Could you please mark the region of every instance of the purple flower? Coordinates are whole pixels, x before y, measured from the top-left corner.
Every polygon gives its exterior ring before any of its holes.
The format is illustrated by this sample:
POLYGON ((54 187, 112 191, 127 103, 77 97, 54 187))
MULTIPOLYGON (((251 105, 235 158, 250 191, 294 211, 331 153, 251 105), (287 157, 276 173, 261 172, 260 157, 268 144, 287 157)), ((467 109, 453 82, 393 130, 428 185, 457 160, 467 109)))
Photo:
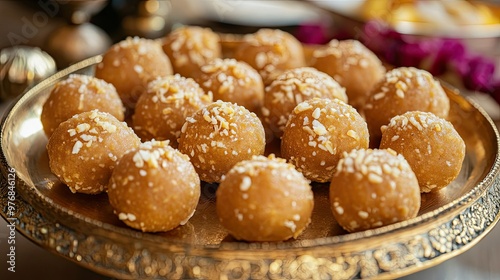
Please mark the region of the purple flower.
POLYGON ((493 85, 493 89, 490 94, 497 102, 499 105, 500 103, 500 81, 498 81, 493 85))
POLYGON ((432 64, 428 71, 434 75, 441 75, 448 71, 448 66, 451 61, 462 61, 466 53, 465 47, 460 40, 452 39, 439 39, 440 45, 432 64))
POLYGON ((425 59, 431 55, 433 49, 436 49, 432 45, 425 42, 419 42, 415 43, 409 43, 401 45, 399 49, 399 63, 401 66, 412 67, 419 67, 425 59))
POLYGON ((295 33, 295 37, 300 41, 307 44, 323 44, 328 43, 329 39, 327 35, 327 28, 320 23, 307 23, 299 26, 295 33))
POLYGON ((376 53, 381 54, 387 47, 387 43, 391 41, 387 38, 389 30, 385 24, 379 21, 368 21, 364 26, 363 31, 361 35, 361 41, 370 49, 376 53))
POLYGON ((489 59, 477 56, 469 59, 469 72, 467 76, 464 81, 465 82, 465 86, 471 89, 475 89, 483 91, 488 91, 492 89, 494 83, 493 78, 495 70, 495 66, 494 62, 489 59))

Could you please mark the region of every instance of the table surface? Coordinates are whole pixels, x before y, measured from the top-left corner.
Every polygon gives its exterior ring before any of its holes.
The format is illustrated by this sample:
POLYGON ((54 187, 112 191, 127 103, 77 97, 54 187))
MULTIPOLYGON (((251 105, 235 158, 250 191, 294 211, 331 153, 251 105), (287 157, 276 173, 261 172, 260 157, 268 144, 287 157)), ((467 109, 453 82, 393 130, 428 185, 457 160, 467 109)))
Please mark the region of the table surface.
MULTIPOLYGON (((33 243, 19 233, 16 234, 16 273, 7 271, 7 254, 9 229, 5 220, 0 219, 0 279, 50 279, 54 280, 71 278, 76 280, 81 279, 91 280, 96 279, 111 279, 108 277, 99 275, 57 255, 47 251, 33 243)), ((452 279, 456 280, 467 279, 485 280, 490 279, 500 279, 500 226, 496 226, 486 237, 473 247, 460 255, 431 268, 413 274, 402 278, 407 280, 426 279, 452 279)), ((13 7, 11 2, 2 1, 0 11, 0 22, 21 18, 23 14, 13 7)), ((500 107, 489 99, 479 95, 476 100, 482 105, 495 120, 500 129, 500 107)), ((32 41, 42 38, 52 29, 47 25, 32 41)), ((13 28, 4 24, 0 24, 0 34, 7 34, 2 28, 13 28)), ((0 116, 5 109, 6 103, 0 104, 0 116)))

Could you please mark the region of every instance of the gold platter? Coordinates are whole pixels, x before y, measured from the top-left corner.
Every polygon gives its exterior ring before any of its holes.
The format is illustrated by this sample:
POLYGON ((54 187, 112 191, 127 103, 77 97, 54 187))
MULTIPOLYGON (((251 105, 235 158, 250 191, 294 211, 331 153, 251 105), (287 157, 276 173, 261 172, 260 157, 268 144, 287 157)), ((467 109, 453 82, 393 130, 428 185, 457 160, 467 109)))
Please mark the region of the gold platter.
POLYGON ((450 119, 466 142, 467 154, 459 177, 441 192, 422 195, 422 207, 417 218, 373 230, 349 234, 336 225, 328 205, 328 189, 323 185, 314 185, 315 206, 311 226, 295 241, 258 243, 238 242, 231 238, 218 222, 214 205, 216 185, 203 185, 201 198, 195 215, 186 225, 167 233, 147 234, 126 227, 113 214, 105 194, 93 196, 73 194, 52 175, 49 169, 45 146, 47 141, 39 119, 42 107, 54 83, 72 73, 82 73, 92 75, 94 67, 102 58, 97 56, 78 63, 41 82, 19 99, 7 113, 1 123, 0 139, 1 143, 0 161, 1 175, 0 197, 3 217, 7 218, 8 186, 15 182, 15 217, 17 230, 42 247, 94 271, 120 279, 156 278, 249 279, 271 278, 303 279, 320 278, 339 279, 362 278, 393 278, 403 276, 436 265, 469 249, 485 236, 500 219, 500 135, 494 123, 480 107, 449 87, 444 87, 452 103, 450 119))

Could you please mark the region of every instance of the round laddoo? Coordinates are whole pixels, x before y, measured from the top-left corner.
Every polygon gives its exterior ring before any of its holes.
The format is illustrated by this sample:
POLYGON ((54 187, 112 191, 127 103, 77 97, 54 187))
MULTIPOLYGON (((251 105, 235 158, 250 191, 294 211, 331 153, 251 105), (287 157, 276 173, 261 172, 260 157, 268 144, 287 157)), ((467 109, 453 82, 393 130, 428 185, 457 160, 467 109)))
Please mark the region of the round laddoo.
POLYGON ((50 170, 74 193, 98 194, 106 190, 112 172, 117 162, 128 150, 136 148, 140 145, 140 140, 131 128, 108 113, 95 110, 78 114, 60 124, 49 138, 47 146, 50 170))
POLYGON ((251 159, 240 162, 230 170, 220 184, 216 192, 216 211, 221 223, 233 237, 239 240, 254 241, 280 241, 298 237, 309 224, 314 204, 313 193, 307 179, 290 164, 286 164, 285 160, 272 157, 257 156, 251 159))
POLYGON ((159 76, 166 76, 172 74, 172 68, 171 63, 168 57, 163 51, 160 43, 153 40, 135 37, 130 37, 119 42, 114 45, 103 55, 103 59, 97 66, 95 70, 95 77, 100 78, 114 85, 123 102, 124 106, 130 109, 134 108, 139 96, 145 92, 148 83, 159 76))
POLYGON ((220 100, 235 103, 242 106, 255 113, 259 112, 263 103, 264 93, 264 86, 261 77, 257 71, 244 62, 229 58, 227 59, 216 59, 209 63, 201 67, 201 75, 196 79, 202 88, 207 92, 212 92, 214 100, 220 100))
POLYGON ((192 79, 175 74, 170 76, 159 77, 148 84, 146 92, 142 94, 137 103, 132 119, 134 129, 142 141, 154 140, 170 140, 170 144, 174 147, 177 147, 177 140, 186 118, 190 116, 200 109, 213 102, 211 95, 206 95, 202 88, 192 79))
POLYGON ((220 40, 218 34, 214 32, 209 28, 205 28, 196 26, 184 26, 171 31, 164 39, 162 45, 163 50, 171 60, 174 72, 186 77, 194 77, 198 75, 202 66, 217 58, 221 58, 222 56, 221 47, 219 43, 220 40))
POLYGON ((298 171, 302 172, 307 179, 318 182, 326 182, 330 181, 343 152, 348 152, 354 149, 368 148, 369 142, 369 136, 366 122, 360 114, 351 106, 338 99, 319 99, 315 98, 298 104, 294 109, 284 130, 281 143, 281 155, 296 167, 298 171))
POLYGON ((142 144, 137 148, 126 153, 118 163, 112 174, 109 184, 108 191, 109 201, 119 219, 129 226, 144 232, 155 232, 168 231, 186 223, 192 216, 196 209, 200 195, 200 180, 188 157, 177 150, 169 146, 168 141, 149 141, 142 144))
POLYGON ((403 155, 410 165, 415 173, 419 183, 421 192, 428 192, 438 190, 446 186, 454 180, 460 172, 465 155, 465 143, 452 124, 446 120, 438 117, 432 113, 415 111, 411 111, 404 114, 393 117, 387 126, 382 127, 382 137, 380 148, 389 148, 403 155))
POLYGON ((390 149, 360 149, 344 153, 338 164, 337 169, 330 184, 330 204, 333 215, 340 226, 349 232, 356 232, 380 227, 416 217, 420 208, 421 202, 420 191, 417 178, 408 163, 403 156, 390 149))
POLYGON ((302 102, 314 98, 318 98, 339 99, 347 103, 347 97, 344 88, 339 85, 333 78, 322 72, 310 67, 302 67, 286 71, 276 78, 270 85, 265 88, 264 101, 262 112, 263 119, 275 136, 280 138, 290 115, 295 107, 302 102))
POLYGON ((224 102, 220 100, 196 112, 192 117, 188 117, 184 125, 181 130, 178 149, 183 153, 189 156, 196 170, 200 176, 201 180, 211 183, 220 181, 223 175, 229 171, 233 165, 243 160, 250 159, 255 155, 263 155, 265 148, 265 135, 263 126, 256 114, 241 106, 228 102, 224 102))
POLYGON ((438 81, 427 71, 411 67, 400 67, 387 72, 382 81, 377 84, 372 90, 368 99, 362 110, 369 127, 371 140, 376 147, 379 142, 381 137, 381 127, 388 124, 392 117, 403 114, 409 111, 417 111, 430 112, 441 118, 447 118, 450 106, 450 102, 448 97, 438 81))
POLYGON ((124 121, 124 107, 118 94, 113 85, 108 83, 103 80, 91 76, 76 74, 71 74, 69 77, 56 83, 52 89, 48 98, 44 103, 40 117, 45 134, 49 137, 59 125, 59 124, 77 114, 89 111, 96 109, 102 112, 108 112, 120 121, 124 121))
POLYGON ((326 45, 316 49, 312 52, 311 66, 333 77, 341 86, 345 87, 347 95, 349 99, 349 104, 356 108, 360 108, 365 102, 371 90, 383 77, 386 71, 381 61, 376 55, 357 40, 344 40, 340 41, 334 39, 326 45))
POLYGON ((258 71, 262 78, 265 85, 270 84, 278 75, 287 70, 306 66, 304 54, 301 43, 295 37, 288 33, 277 29, 269 29, 263 28, 252 34, 248 34, 243 37, 243 40, 235 50, 234 59, 245 62, 258 71))

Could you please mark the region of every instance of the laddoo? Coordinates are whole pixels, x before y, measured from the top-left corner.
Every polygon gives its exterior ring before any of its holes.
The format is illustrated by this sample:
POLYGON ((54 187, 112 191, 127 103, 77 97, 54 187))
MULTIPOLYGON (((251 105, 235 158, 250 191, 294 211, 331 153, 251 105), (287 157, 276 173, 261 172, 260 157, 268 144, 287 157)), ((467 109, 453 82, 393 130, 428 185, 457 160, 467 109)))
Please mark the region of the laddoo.
POLYGON ((183 153, 188 155, 196 170, 200 176, 201 180, 211 183, 220 181, 225 174, 237 163, 243 160, 250 159, 255 155, 263 155, 265 148, 265 135, 263 126, 256 114, 251 112, 244 107, 236 104, 219 100, 196 112, 192 117, 188 117, 181 130, 178 149, 183 153))
POLYGON ((263 103, 264 93, 264 86, 261 77, 257 71, 244 62, 228 58, 226 59, 216 59, 209 63, 201 67, 201 75, 196 79, 205 92, 212 92, 214 100, 220 100, 235 103, 244 107, 253 112, 258 113, 263 103))
POLYGON ((383 77, 386 71, 380 59, 370 50, 357 40, 343 40, 339 41, 334 39, 324 46, 318 48, 313 51, 310 66, 328 74, 334 78, 341 86, 345 87, 347 96, 349 100, 349 104, 356 108, 361 108, 368 96, 371 90, 383 77))
POLYGON ((177 150, 169 146, 168 141, 149 141, 143 143, 138 147, 129 151, 121 158, 113 172, 109 182, 108 193, 109 201, 119 219, 129 226, 144 232, 159 232, 168 231, 186 223, 194 214, 200 195, 200 180, 188 157, 177 150))
POLYGON ((385 74, 384 78, 373 88, 362 111, 367 121, 371 139, 373 146, 378 146, 381 136, 381 127, 388 124, 392 117, 403 114, 409 111, 417 111, 430 112, 441 118, 447 118, 450 107, 450 101, 444 90, 438 81, 427 71, 411 67, 401 67, 393 69, 385 74))
POLYGON ((184 26, 178 28, 167 34, 162 43, 163 50, 167 55, 172 63, 173 71, 181 75, 181 76, 194 78, 198 75, 202 66, 217 58, 221 58, 222 56, 221 47, 219 43, 220 40, 218 34, 214 32, 209 28, 205 28, 197 26, 184 26))
POLYGON ((347 97, 344 88, 339 85, 335 80, 326 74, 310 67, 302 67, 286 71, 276 78, 270 85, 265 88, 264 100, 264 104, 262 108, 262 114, 263 120, 276 137, 280 138, 283 134, 283 130, 293 109, 301 102, 314 98, 320 98, 339 99, 347 103, 347 97))
POLYGON ((234 59, 245 62, 258 71, 262 78, 265 85, 269 84, 278 76, 283 72, 290 69, 306 66, 304 54, 301 43, 292 35, 284 31, 277 29, 271 29, 263 28, 254 33, 245 35, 242 40, 243 40, 235 50, 234 59))
POLYGON ((420 191, 417 178, 405 158, 391 149, 359 149, 344 153, 338 164, 337 169, 330 184, 330 204, 333 215, 340 226, 349 232, 356 232, 380 227, 416 217, 420 208, 421 202, 420 191))
POLYGON ((74 115, 96 109, 102 112, 108 112, 120 121, 124 121, 124 107, 118 94, 113 85, 95 77, 78 74, 72 74, 66 78, 56 83, 52 89, 48 98, 44 103, 40 117, 45 134, 49 137, 60 124, 70 118, 74 115))
POLYGON ((216 192, 216 211, 221 224, 226 228, 233 237, 239 240, 254 241, 280 241, 298 237, 309 224, 314 204, 313 193, 307 179, 290 164, 286 163, 284 159, 260 156, 256 156, 251 159, 239 162, 230 170, 220 184, 216 192))
POLYGON ((125 107, 129 109, 133 109, 140 95, 144 93, 149 82, 160 76, 165 76, 173 74, 171 63, 168 57, 163 51, 159 42, 148 39, 136 37, 129 37, 111 46, 103 56, 102 61, 96 66, 95 73, 95 77, 102 79, 114 85, 125 107))
POLYGON ((452 124, 446 120, 428 112, 410 111, 392 118, 388 125, 382 127, 382 137, 380 148, 389 148, 403 155, 414 171, 420 186, 421 192, 425 192, 436 191, 446 186, 450 183, 459 175, 465 156, 465 143, 452 124))
POLYGON ((285 128, 281 143, 281 156, 294 165, 307 179, 318 182, 330 182, 338 162, 343 152, 348 152, 353 149, 368 148, 369 142, 369 135, 366 122, 360 114, 351 106, 338 99, 321 99, 315 98, 300 103, 295 107, 285 128))
POLYGON ((140 140, 133 131, 126 123, 118 121, 115 117, 110 114, 95 110, 78 114, 60 124, 52 134, 48 141, 47 147, 50 170, 74 193, 98 194, 106 190, 112 172, 117 162, 128 150, 136 148, 140 145, 140 140))
POLYGON ((142 141, 157 140, 170 140, 170 144, 174 147, 177 147, 177 140, 186 118, 190 116, 200 109, 212 103, 212 97, 206 94, 203 90, 193 79, 183 77, 178 74, 163 77, 159 77, 148 84, 146 92, 140 96, 133 115, 132 116, 133 128, 142 141))

